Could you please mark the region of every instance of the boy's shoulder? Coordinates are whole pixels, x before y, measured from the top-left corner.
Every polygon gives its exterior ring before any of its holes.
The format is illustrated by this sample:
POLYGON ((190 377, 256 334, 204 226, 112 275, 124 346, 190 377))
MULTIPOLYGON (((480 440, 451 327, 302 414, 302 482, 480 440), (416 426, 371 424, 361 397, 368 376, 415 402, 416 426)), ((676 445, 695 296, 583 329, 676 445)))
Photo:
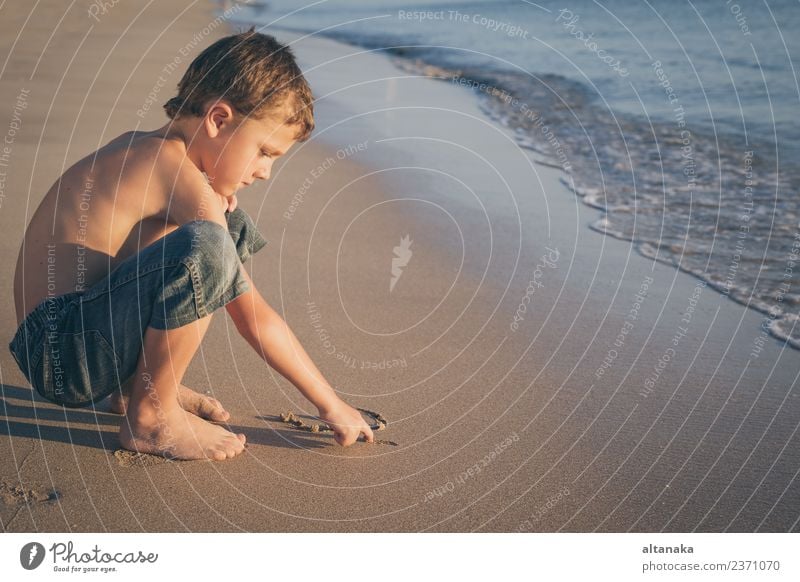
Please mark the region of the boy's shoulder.
POLYGON ((149 131, 140 131, 134 130, 122 134, 108 143, 105 148, 122 151, 129 162, 136 162, 149 163, 165 167, 175 167, 181 163, 186 154, 185 146, 177 140, 167 138, 157 132, 149 131))
POLYGON ((183 156, 180 145, 157 135, 153 132, 139 131, 134 130, 123 133, 112 139, 97 150, 85 156, 74 165, 62 178, 67 178, 70 174, 93 175, 91 179, 97 179, 104 175, 112 175, 121 182, 135 181, 141 175, 149 175, 151 183, 153 178, 158 178, 171 168, 176 169, 183 156))
POLYGON ((211 210, 205 213, 208 218, 224 225, 225 220, 221 210, 217 212, 221 204, 202 172, 187 155, 186 146, 182 141, 169 137, 158 131, 129 131, 118 136, 76 164, 62 179, 78 184, 87 181, 96 182, 96 189, 115 193, 114 203, 125 205, 126 200, 134 202, 129 206, 143 210, 148 217, 163 219, 179 225, 197 218, 198 213, 211 206, 211 210))
POLYGON ((224 225, 225 218, 222 212, 221 196, 215 193, 201 169, 197 167, 187 154, 185 143, 175 138, 169 138, 157 132, 140 132, 140 136, 128 134, 128 138, 137 144, 134 156, 144 167, 149 168, 151 175, 148 179, 157 183, 164 196, 167 210, 166 215, 170 222, 180 225, 202 216, 224 225))
POLYGON ((200 185, 204 180, 202 173, 187 156, 185 144, 176 139, 167 137, 155 131, 131 131, 122 134, 104 146, 110 152, 119 152, 131 177, 145 176, 150 187, 156 185, 171 188, 177 183, 193 182, 200 185))

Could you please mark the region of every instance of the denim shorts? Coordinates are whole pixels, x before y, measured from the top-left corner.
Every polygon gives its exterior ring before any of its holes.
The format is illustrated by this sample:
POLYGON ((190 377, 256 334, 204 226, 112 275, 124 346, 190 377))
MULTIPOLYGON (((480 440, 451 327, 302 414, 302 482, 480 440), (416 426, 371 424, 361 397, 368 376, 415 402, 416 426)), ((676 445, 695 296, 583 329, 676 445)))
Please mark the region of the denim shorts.
POLYGON ((240 265, 267 243, 258 231, 249 215, 238 207, 232 212, 225 212, 228 229, 210 221, 194 221, 185 224, 125 260, 104 278, 86 290, 46 298, 20 323, 9 348, 19 368, 36 391, 49 401, 68 407, 85 406, 104 399, 134 374, 140 356, 145 328, 170 329, 182 326, 207 316, 248 290, 249 285, 240 272, 240 265))

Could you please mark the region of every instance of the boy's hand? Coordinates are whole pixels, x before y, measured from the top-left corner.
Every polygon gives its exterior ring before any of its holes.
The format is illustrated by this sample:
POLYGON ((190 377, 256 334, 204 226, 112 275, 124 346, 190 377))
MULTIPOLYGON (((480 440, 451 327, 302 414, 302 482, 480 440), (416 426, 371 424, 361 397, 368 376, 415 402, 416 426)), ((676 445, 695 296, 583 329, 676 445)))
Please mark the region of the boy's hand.
POLYGON ((373 432, 362 416, 360 412, 342 401, 334 407, 324 411, 320 411, 320 418, 329 424, 334 431, 334 438, 339 445, 346 447, 357 441, 359 436, 363 433, 367 442, 374 442, 373 432))
POLYGON ((218 193, 217 195, 220 201, 221 207, 223 212, 233 212, 237 206, 238 202, 235 194, 229 197, 226 197, 218 193))

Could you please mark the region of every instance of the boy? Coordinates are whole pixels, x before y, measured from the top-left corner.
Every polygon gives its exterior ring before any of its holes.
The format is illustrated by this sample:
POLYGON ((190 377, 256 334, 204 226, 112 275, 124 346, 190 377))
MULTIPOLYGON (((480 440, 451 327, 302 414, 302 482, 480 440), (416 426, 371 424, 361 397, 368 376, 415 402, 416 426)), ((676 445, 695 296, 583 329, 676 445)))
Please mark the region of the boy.
POLYGON ((237 206, 236 191, 257 179, 268 180, 273 161, 298 141, 306 141, 314 127, 312 94, 289 48, 253 30, 224 38, 207 48, 193 61, 178 85, 179 93, 163 106, 171 122, 156 130, 125 133, 69 168, 51 188, 30 221, 17 263, 14 290, 19 328, 8 348, 33 388, 47 399, 65 406, 85 406, 112 395, 112 410, 124 414, 119 441, 127 449, 181 459, 228 459, 242 452, 246 438, 208 421, 225 422, 230 416, 217 400, 198 394, 180 383, 209 325, 213 312, 224 306, 240 334, 266 362, 288 379, 318 408, 320 418, 332 426, 337 443, 348 447, 362 434, 371 443, 374 435, 359 413, 337 397, 281 317, 262 298, 242 264, 266 244, 248 215, 237 206))

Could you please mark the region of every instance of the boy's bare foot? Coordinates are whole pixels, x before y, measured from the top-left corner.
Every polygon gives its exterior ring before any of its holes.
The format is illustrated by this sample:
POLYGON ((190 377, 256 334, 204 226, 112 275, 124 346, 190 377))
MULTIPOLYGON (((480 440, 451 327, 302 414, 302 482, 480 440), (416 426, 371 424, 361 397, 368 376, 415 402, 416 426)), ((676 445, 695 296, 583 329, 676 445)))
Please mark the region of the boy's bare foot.
MULTIPOLYGON (((225 422, 230 418, 230 414, 225 410, 220 402, 216 399, 199 393, 181 384, 178 391, 179 402, 184 410, 205 419, 215 422, 225 422)), ((126 414, 127 407, 129 399, 129 395, 115 391, 110 398, 110 411, 122 415, 126 414)))
POLYGON ((126 415, 126 420, 122 423, 119 436, 122 447, 132 451, 162 456, 173 459, 195 460, 200 459, 223 460, 234 457, 244 450, 245 435, 233 433, 219 426, 212 424, 177 406, 166 409, 151 410, 143 413, 126 415))

